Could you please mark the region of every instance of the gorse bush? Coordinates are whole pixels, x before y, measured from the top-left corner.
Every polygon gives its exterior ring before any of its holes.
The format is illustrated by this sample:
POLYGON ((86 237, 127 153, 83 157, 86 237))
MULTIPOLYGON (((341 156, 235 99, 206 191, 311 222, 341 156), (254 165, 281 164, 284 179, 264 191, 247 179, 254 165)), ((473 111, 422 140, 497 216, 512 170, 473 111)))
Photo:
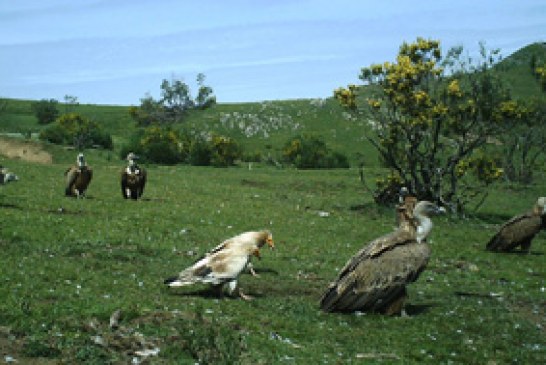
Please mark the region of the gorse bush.
POLYGON ((346 156, 330 149, 323 140, 315 136, 305 135, 301 136, 297 136, 287 142, 283 149, 283 157, 285 161, 299 168, 305 169, 316 168, 348 168, 349 166, 348 160, 346 156))
POLYGON ((220 167, 225 167, 230 166, 234 164, 236 159, 240 158, 242 156, 241 149, 235 140, 231 138, 223 136, 212 136, 210 143, 212 148, 211 163, 213 166, 220 167))
POLYGON ((242 153, 239 144, 231 138, 218 135, 210 137, 206 137, 198 134, 182 133, 171 128, 157 125, 153 125, 145 129, 140 130, 131 137, 129 143, 121 148, 120 155, 123 159, 130 152, 138 153, 145 161, 154 163, 169 164, 185 163, 197 166, 208 166, 225 167, 233 165, 237 159, 241 158, 242 153))
POLYGON ((72 145, 78 149, 82 149, 90 147, 97 146, 107 149, 113 149, 113 143, 111 135, 103 131, 98 124, 76 113, 63 114, 56 122, 41 132, 39 138, 46 141, 56 144, 72 145))

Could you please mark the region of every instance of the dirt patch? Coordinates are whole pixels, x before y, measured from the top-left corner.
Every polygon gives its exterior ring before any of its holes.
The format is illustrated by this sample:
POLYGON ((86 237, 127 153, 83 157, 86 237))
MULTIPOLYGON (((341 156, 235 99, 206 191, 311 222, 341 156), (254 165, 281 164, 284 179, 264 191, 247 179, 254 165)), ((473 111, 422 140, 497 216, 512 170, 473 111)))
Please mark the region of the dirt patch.
POLYGON ((51 154, 47 152, 38 144, 33 142, 14 139, 4 137, 0 137, 0 155, 3 155, 11 159, 19 159, 31 162, 46 164, 51 164, 53 161, 51 154))

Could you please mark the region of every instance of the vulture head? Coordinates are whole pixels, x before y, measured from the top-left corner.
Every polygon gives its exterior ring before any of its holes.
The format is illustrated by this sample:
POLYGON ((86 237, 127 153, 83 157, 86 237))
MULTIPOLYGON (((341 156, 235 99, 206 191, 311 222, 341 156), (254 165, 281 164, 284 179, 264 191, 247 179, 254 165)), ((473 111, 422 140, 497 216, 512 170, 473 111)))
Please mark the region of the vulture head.
POLYGON ((136 165, 136 160, 140 159, 139 158, 139 156, 138 156, 132 152, 130 152, 127 156, 126 158, 130 167, 132 167, 136 165))
POLYGON ((445 208, 439 207, 433 203, 428 201, 419 201, 415 206, 413 212, 413 216, 416 222, 417 228, 417 241, 421 242, 426 239, 431 230, 433 225, 430 217, 434 215, 442 214, 446 212, 445 208))
POLYGON ((537 201, 535 207, 536 212, 540 215, 546 215, 546 197, 539 197, 537 201))
POLYGON ((258 247, 260 248, 264 246, 266 244, 272 249, 274 249, 274 243, 271 232, 267 230, 263 230, 263 231, 256 232, 257 239, 256 237, 256 239, 258 243, 258 247))
POLYGON ((86 165, 85 160, 84 154, 82 153, 78 153, 76 163, 79 168, 85 167, 84 166, 86 165))

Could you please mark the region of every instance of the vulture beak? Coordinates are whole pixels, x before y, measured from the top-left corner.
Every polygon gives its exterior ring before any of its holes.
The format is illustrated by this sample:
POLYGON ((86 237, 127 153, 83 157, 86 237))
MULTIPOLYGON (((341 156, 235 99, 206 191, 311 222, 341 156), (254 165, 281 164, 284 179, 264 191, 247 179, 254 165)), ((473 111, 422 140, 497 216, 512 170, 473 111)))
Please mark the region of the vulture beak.
POLYGON ((274 249, 275 248, 273 239, 271 238, 267 238, 266 242, 267 244, 270 248, 270 249, 274 249))

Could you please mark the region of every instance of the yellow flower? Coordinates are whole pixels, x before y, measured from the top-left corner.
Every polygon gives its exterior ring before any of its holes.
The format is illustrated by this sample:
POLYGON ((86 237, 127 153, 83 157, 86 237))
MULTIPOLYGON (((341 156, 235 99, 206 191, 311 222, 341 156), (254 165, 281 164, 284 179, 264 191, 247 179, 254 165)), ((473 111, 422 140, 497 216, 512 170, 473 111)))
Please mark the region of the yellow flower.
POLYGON ((453 96, 460 97, 462 96, 462 92, 461 92, 458 80, 452 80, 447 87, 448 95, 453 96))

